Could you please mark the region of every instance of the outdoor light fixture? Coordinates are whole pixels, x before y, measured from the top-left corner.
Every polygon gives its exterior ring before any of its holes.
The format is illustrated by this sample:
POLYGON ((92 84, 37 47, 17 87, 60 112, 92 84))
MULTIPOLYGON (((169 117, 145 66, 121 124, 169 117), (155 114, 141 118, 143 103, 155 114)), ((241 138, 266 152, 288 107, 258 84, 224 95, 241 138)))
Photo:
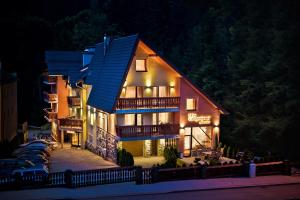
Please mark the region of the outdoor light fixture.
POLYGON ((146 87, 149 88, 151 87, 151 81, 152 80, 148 79, 146 81, 146 87))

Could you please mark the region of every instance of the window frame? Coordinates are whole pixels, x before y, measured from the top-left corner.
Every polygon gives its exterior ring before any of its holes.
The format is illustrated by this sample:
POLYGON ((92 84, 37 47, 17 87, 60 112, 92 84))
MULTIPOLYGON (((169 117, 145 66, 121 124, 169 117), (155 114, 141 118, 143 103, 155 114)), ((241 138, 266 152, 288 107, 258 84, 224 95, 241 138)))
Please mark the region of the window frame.
POLYGON ((187 97, 185 103, 186 104, 185 107, 186 111, 196 111, 197 109, 197 98, 193 97, 187 97), (192 99, 194 102, 194 108, 192 109, 188 109, 187 106, 188 104, 187 103, 188 99, 192 99))
POLYGON ((147 72, 147 65, 146 58, 141 59, 143 58, 138 58, 140 59, 136 59, 135 62, 135 71, 138 72, 147 72), (137 61, 140 60, 138 61, 143 60, 144 62, 144 70, 137 70, 137 61))

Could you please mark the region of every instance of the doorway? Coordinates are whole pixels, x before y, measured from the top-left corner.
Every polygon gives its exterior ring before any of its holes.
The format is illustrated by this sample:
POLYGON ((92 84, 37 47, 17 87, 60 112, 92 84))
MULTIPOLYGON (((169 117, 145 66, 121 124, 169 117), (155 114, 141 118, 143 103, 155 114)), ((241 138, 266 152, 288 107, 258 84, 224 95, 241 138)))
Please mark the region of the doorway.
POLYGON ((211 146, 211 127, 185 127, 184 146, 184 155, 187 156, 191 156, 192 151, 193 149, 210 148, 211 146))

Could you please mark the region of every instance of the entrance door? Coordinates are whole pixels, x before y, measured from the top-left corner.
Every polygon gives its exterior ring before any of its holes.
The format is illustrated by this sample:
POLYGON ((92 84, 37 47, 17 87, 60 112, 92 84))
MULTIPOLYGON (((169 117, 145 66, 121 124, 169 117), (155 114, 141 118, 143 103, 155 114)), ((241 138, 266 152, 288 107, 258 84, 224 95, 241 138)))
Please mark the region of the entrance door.
POLYGON ((184 147, 184 155, 187 156, 191 156, 192 149, 197 149, 205 147, 210 147, 211 142, 210 144, 211 139, 210 136, 210 132, 211 128, 209 127, 187 127, 185 128, 184 147))
POLYGON ((70 134, 71 138, 71 146, 80 147, 81 145, 81 140, 80 133, 79 132, 75 132, 75 133, 70 134))

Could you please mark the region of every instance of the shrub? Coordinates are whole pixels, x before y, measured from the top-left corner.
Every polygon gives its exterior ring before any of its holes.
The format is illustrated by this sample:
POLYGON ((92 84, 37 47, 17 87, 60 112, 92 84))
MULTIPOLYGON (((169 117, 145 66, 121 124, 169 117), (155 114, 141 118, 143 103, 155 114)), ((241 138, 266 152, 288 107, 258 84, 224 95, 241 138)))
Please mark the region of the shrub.
POLYGON ((230 157, 231 158, 235 159, 236 155, 237 151, 236 153, 236 148, 232 148, 231 152, 230 157))
POLYGON ((219 160, 214 159, 210 159, 209 161, 209 165, 212 166, 214 166, 220 164, 219 160))
POLYGON ((193 162, 196 164, 199 164, 199 161, 201 161, 201 158, 195 158, 193 162))
POLYGON ((230 158, 231 154, 231 148, 232 147, 228 146, 226 154, 226 157, 230 158))
POLYGON ((118 165, 122 166, 120 167, 128 166, 132 166, 134 165, 134 161, 133 157, 131 153, 126 151, 125 149, 118 149, 117 157, 117 161, 118 165))
POLYGON ((248 162, 254 158, 253 153, 252 152, 247 150, 248 151, 245 151, 242 159, 243 161, 247 161, 248 162))
POLYGON ((223 155, 221 156, 225 157, 227 152, 227 148, 226 144, 224 144, 223 151, 223 155))
POLYGON ((177 149, 171 146, 170 147, 166 147, 164 150, 164 157, 166 161, 163 165, 163 167, 168 168, 176 167, 178 155, 178 153, 177 149))

